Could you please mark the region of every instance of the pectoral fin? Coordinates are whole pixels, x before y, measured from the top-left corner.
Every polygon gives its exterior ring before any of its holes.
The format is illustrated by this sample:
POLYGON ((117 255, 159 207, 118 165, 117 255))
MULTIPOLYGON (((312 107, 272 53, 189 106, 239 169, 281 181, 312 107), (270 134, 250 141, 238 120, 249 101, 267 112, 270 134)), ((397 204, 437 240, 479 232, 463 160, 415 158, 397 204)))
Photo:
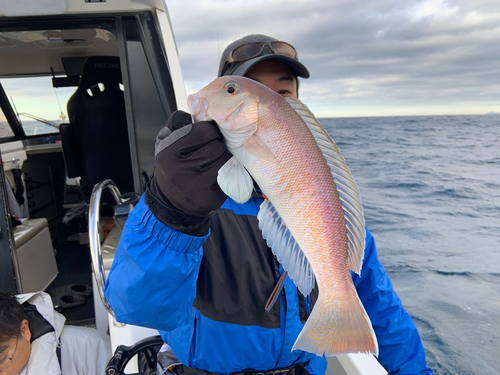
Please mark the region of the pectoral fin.
POLYGON ((253 180, 242 164, 234 157, 233 157, 223 165, 218 172, 217 181, 223 192, 230 197, 236 202, 242 204, 250 199, 253 191, 253 180))
POLYGON ((247 152, 253 156, 267 161, 272 163, 279 164, 278 161, 272 152, 262 140, 253 134, 246 143, 244 147, 247 152))

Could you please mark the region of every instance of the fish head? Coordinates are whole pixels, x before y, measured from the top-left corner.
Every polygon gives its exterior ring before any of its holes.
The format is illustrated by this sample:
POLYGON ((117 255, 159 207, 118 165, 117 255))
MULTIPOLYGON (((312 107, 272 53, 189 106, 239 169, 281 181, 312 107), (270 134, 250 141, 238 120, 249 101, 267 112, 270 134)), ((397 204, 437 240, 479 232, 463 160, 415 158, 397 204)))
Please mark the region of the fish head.
POLYGON ((237 76, 224 76, 218 78, 195 94, 189 95, 188 99, 188 103, 195 121, 205 121, 214 120, 218 125, 225 138, 229 149, 241 146, 247 141, 256 130, 258 126, 259 114, 259 109, 269 92, 274 93, 263 85, 248 78, 237 76))
POLYGON ((221 124, 225 124, 230 125, 235 128, 247 119, 252 119, 258 116, 254 111, 259 99, 257 95, 252 95, 254 90, 252 86, 253 81, 247 78, 235 76, 224 76, 215 80, 195 94, 189 95, 188 99, 188 103, 195 121, 204 121, 213 120, 221 124))

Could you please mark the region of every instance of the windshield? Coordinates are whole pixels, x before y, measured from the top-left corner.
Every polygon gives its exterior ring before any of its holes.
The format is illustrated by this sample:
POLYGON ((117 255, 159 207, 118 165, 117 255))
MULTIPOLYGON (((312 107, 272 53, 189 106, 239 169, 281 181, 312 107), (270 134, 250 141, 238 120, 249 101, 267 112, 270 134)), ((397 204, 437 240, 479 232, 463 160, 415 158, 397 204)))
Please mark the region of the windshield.
MULTIPOLYGON (((67 122, 66 103, 75 90, 75 87, 68 87, 56 88, 52 87, 52 82, 51 77, 17 77, 15 78, 2 78, 0 81, 3 87, 11 105, 23 128, 26 135, 29 136, 57 133, 59 132, 58 128, 61 123, 67 122)), ((0 110, 0 138, 10 137, 14 135, 4 115, 0 110)))

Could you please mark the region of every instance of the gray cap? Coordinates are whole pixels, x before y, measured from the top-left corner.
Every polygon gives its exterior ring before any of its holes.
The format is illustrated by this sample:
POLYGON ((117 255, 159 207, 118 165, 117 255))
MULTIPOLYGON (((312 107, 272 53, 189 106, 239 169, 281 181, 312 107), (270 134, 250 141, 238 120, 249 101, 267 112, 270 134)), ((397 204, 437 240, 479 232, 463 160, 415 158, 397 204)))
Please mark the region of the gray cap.
POLYGON ((286 65, 298 76, 305 78, 309 78, 310 74, 306 67, 298 61, 298 57, 294 58, 287 56, 273 53, 269 48, 265 47, 262 52, 262 54, 254 58, 240 62, 225 63, 231 52, 240 46, 249 43, 254 43, 259 42, 263 43, 276 41, 280 40, 261 34, 252 34, 237 40, 227 46, 222 55, 220 62, 218 73, 218 77, 225 75, 232 75, 243 76, 256 64, 265 60, 271 60, 280 62, 286 65))

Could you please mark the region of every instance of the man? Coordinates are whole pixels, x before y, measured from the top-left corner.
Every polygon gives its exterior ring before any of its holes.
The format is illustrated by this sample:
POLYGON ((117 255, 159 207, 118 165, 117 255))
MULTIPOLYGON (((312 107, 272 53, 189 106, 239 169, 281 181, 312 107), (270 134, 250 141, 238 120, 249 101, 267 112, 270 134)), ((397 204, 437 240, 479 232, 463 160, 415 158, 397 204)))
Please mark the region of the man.
POLYGON ((42 292, 22 295, 17 298, 12 294, 0 291, 0 375, 55 375, 59 374, 70 375, 100 375, 104 373, 105 367, 112 354, 109 337, 96 330, 91 328, 71 326, 64 326, 65 317, 53 310, 51 297, 47 294, 42 292))
MULTIPOLYGON (((289 277, 285 280, 283 291, 275 305, 267 313, 264 307, 283 270, 266 244, 258 227, 256 216, 263 198, 258 189, 247 203, 240 205, 225 196, 216 183, 217 170, 230 158, 224 146, 222 136, 213 122, 191 123, 191 116, 175 111, 157 137, 155 174, 143 197, 127 221, 105 289, 105 294, 119 321, 158 329, 167 345, 167 354, 161 352, 165 366, 180 364, 172 368, 178 374, 233 373, 280 370, 300 374, 324 374, 327 366, 326 359, 309 353, 291 349, 317 298, 317 288, 308 296, 302 296, 289 277)), ((353 274, 354 284, 372 322, 379 344, 379 361, 393 374, 433 374, 425 362, 425 356, 419 335, 411 319, 402 306, 383 267, 378 260, 373 238, 367 229, 365 255, 361 277, 353 274)), ((297 53, 291 45, 263 35, 249 35, 230 44, 223 53, 218 75, 242 75, 260 82, 281 95, 298 97, 298 76, 309 78, 309 72, 298 60, 297 53)))

